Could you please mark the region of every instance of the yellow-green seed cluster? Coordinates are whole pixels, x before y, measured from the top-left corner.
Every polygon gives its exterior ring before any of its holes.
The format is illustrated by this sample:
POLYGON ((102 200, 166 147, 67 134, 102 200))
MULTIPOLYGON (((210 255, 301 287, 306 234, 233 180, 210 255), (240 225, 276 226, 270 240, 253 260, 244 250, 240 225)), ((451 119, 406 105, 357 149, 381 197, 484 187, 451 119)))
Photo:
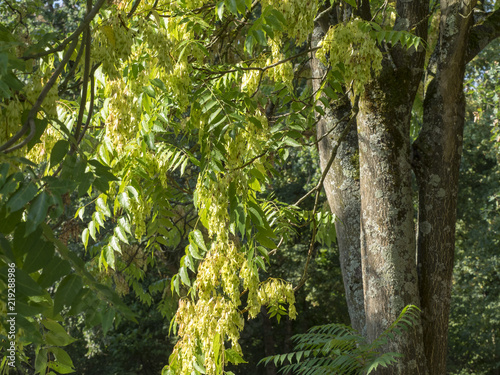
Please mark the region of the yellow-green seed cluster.
POLYGON ((331 28, 325 36, 321 44, 321 48, 316 53, 317 58, 325 65, 330 64, 335 70, 340 62, 345 68, 343 73, 345 82, 352 87, 354 95, 360 95, 364 90, 364 86, 381 70, 382 54, 376 44, 376 41, 366 32, 361 29, 362 20, 356 19, 345 24, 339 24, 331 28))

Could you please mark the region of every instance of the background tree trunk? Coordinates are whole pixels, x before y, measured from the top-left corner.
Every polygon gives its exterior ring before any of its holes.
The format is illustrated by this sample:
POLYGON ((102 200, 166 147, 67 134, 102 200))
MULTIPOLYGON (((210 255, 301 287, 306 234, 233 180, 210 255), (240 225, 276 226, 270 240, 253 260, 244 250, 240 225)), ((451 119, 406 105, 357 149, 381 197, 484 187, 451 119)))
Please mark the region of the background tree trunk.
MULTIPOLYGON (((273 334, 272 325, 265 307, 261 307, 262 320, 263 318, 262 330, 264 346, 264 351, 265 357, 271 356, 275 355, 275 343, 273 334)), ((275 363, 270 363, 265 367, 266 375, 277 375, 277 370, 274 364, 275 363)))

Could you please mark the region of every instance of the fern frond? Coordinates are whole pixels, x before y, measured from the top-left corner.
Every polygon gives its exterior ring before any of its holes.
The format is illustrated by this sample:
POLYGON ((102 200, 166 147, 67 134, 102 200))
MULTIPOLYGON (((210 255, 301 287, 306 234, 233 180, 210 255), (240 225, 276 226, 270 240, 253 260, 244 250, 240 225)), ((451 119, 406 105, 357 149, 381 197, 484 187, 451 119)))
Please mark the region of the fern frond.
POLYGON ((286 374, 311 375, 346 374, 368 374, 380 366, 387 367, 394 364, 403 355, 396 353, 380 353, 380 349, 392 339, 406 331, 417 324, 420 311, 415 305, 406 306, 396 320, 375 340, 370 344, 352 328, 341 324, 330 324, 312 327, 307 333, 294 335, 292 339, 296 342, 294 352, 267 357, 258 362, 266 365, 272 361, 280 368, 280 373, 286 374))

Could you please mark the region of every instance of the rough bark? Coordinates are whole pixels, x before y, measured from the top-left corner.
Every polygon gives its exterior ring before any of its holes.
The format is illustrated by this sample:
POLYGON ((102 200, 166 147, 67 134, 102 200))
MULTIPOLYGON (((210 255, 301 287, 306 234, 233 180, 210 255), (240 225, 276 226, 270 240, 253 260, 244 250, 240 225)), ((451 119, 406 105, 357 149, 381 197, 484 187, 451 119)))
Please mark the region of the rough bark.
POLYGON ((470 31, 467 43, 466 62, 470 61, 478 54, 492 41, 500 36, 500 8, 495 11, 487 14, 483 20, 477 20, 480 22, 476 25, 474 25, 470 31))
MULTIPOLYGON (((415 94, 422 79, 425 53, 422 49, 409 51, 383 43, 384 60, 382 74, 369 84, 359 102, 359 113, 357 117, 357 132, 351 131, 341 147, 324 183, 330 206, 340 220, 337 226, 339 249, 349 311, 354 326, 365 316, 365 335, 372 341, 395 319, 407 304, 421 305, 423 320, 413 331, 397 338, 388 349, 404 354, 406 358, 394 367, 376 373, 401 374, 445 374, 448 321, 452 280, 459 165, 460 165, 465 105, 463 85, 465 65, 491 41, 500 35, 499 19, 500 9, 488 15, 473 27, 473 9, 476 1, 442 0, 439 13, 440 21, 438 43, 427 65, 427 74, 424 81, 425 92, 423 128, 416 142, 410 147, 410 117, 415 94), (412 168, 417 178, 419 197, 417 230, 412 199, 411 176, 412 168), (359 246, 361 250, 362 273, 359 273, 359 246), (364 309, 361 304, 359 293, 363 293, 364 309)), ((338 102, 325 109, 326 114, 318 124, 318 138, 332 131, 319 142, 321 166, 325 167, 345 125, 338 121, 351 110, 349 102, 338 102)), ((396 1, 397 15, 393 29, 410 31, 426 40, 429 16, 428 1, 424 0, 396 1)), ((322 13, 312 39, 313 47, 332 23, 334 17, 322 13)), ((322 76, 325 68, 313 58, 311 65, 314 78, 322 76)), ((358 1, 358 14, 368 20, 369 10, 364 1, 358 1)), ((318 89, 320 83, 314 83, 314 90, 318 89)), ((332 11, 337 17, 341 12, 332 11)))
MULTIPOLYGON (((365 318, 360 249, 360 212, 358 140, 356 126, 351 125, 351 129, 339 148, 335 159, 325 179, 324 187, 331 210, 337 216, 336 229, 340 261, 348 308, 352 327, 360 332, 364 332, 365 318)), ((324 171, 332 153, 333 148, 337 145, 340 136, 347 125, 351 111, 351 106, 348 100, 343 100, 342 102, 333 104, 328 108, 324 108, 325 114, 317 126, 317 135, 320 140, 318 145, 320 157, 321 170, 324 171)), ((322 77, 327 69, 318 60, 313 58, 311 62, 312 77, 322 77)), ((326 31, 317 25, 313 35, 313 45, 316 45, 326 31)), ((313 80, 313 91, 319 90, 320 80, 313 80)))
MULTIPOLYGON (((378 336, 395 320, 406 305, 419 305, 419 299, 415 253, 415 238, 414 211, 412 199, 410 152, 410 118, 415 89, 415 84, 407 67, 394 70, 387 61, 379 78, 367 86, 365 94, 360 98, 358 120, 359 151, 360 155, 361 223, 361 247, 367 334, 368 341, 372 341, 378 336)), ((389 369, 377 372, 391 374, 426 374, 426 369, 421 326, 417 325, 413 330, 397 337, 391 342, 389 349, 404 355, 405 359, 389 369)))
MULTIPOLYGON (((423 74, 424 50, 405 50, 398 45, 386 46, 382 72, 367 87, 359 102, 358 127, 360 162, 361 217, 361 248, 367 335, 369 341, 374 340, 394 321, 407 304, 420 305, 417 276, 414 213, 411 180, 412 174, 410 144, 410 129, 411 111, 418 86, 423 74)), ((377 372, 387 374, 424 374, 428 371, 424 353, 422 326, 418 323, 411 331, 392 340, 388 349, 404 355, 404 360, 398 361, 397 365, 377 372)), ((401 1, 396 4, 397 13, 394 30, 414 30, 417 35, 426 38, 427 28, 424 22, 428 7, 427 1, 401 1)))
POLYGON ((446 370, 447 337, 452 283, 459 168, 461 155, 465 110, 465 101, 463 91, 463 84, 467 53, 468 34, 472 19, 472 3, 455 2, 442 2, 441 7, 440 39, 429 65, 424 105, 424 122, 422 130, 413 147, 414 159, 413 163, 419 189, 418 246, 418 265, 420 272, 419 285, 423 315, 424 339, 425 352, 430 374, 444 374, 446 370))

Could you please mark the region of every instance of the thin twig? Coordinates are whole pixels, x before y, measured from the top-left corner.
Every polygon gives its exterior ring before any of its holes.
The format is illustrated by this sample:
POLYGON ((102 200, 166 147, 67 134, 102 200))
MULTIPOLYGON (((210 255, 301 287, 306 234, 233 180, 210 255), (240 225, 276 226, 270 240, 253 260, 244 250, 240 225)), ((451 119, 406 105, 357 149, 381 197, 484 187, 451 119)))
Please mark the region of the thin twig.
MULTIPOLYGON (((22 12, 18 9, 12 6, 9 1, 5 0, 4 0, 8 7, 19 14, 19 24, 23 25, 24 26, 26 30, 26 33, 29 37, 29 29, 27 25, 23 22, 23 16, 22 12)), ((15 27, 13 28, 13 32, 17 26, 16 24, 15 27)))
MULTIPOLYGON (((133 4, 131 9, 127 15, 127 18, 131 18, 134 14, 141 2, 141 0, 135 0, 135 2, 133 4)), ((153 9, 156 6, 157 2, 157 0, 153 6, 153 9)), ((149 14, 148 17, 149 19, 149 14)))
POLYGON ((219 75, 221 76, 230 73, 241 71, 253 71, 253 70, 257 71, 264 72, 279 65, 287 62, 297 58, 308 53, 313 52, 319 49, 321 47, 315 47, 308 50, 304 51, 292 56, 274 63, 264 67, 240 67, 236 69, 231 69, 223 71, 213 71, 209 69, 205 68, 199 68, 195 67, 194 69, 199 70, 211 75, 219 75))

